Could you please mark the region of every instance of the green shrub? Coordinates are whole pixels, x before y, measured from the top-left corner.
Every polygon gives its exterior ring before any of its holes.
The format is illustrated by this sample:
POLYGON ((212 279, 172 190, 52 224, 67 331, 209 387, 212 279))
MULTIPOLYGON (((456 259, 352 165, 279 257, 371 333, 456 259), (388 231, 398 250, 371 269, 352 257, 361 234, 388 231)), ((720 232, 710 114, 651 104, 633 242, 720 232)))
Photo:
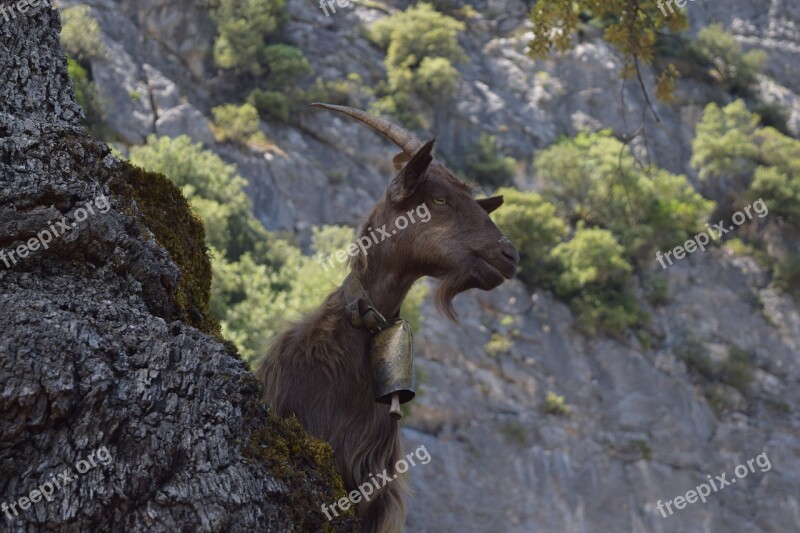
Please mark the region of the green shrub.
POLYGON ((250 200, 244 189, 248 183, 236 171, 235 166, 227 164, 212 152, 203 149, 201 143, 193 144, 188 136, 173 138, 150 135, 145 145, 132 147, 130 151, 130 161, 137 166, 166 175, 180 188, 194 210, 203 221, 207 229, 207 242, 214 248, 225 253, 228 260, 235 261, 246 252, 253 253, 257 261, 264 261, 266 257, 265 247, 269 238, 268 233, 252 214, 250 200))
POLYGON ((216 23, 218 35, 214 43, 213 52, 215 62, 220 68, 241 70, 257 77, 265 72, 265 50, 269 39, 288 19, 285 7, 285 0, 210 0, 210 13, 212 20, 216 23))
POLYGON ((232 142, 241 145, 246 145, 251 142, 263 139, 263 134, 260 130, 260 122, 257 108, 252 104, 246 103, 241 105, 227 104, 213 108, 214 122, 212 128, 218 141, 223 142, 232 142))
POLYGON ((751 109, 760 117, 760 124, 765 127, 771 127, 776 129, 782 134, 786 136, 791 136, 789 129, 788 123, 790 116, 790 112, 787 107, 777 102, 766 102, 758 100, 751 109))
MULTIPOLYGON (((436 11, 430 4, 422 2, 417 5, 379 20, 371 26, 369 34, 372 41, 388 51, 384 62, 387 70, 388 83, 377 109, 393 112, 399 118, 414 119, 415 111, 409 99, 410 93, 415 93, 434 104, 449 98, 454 94, 459 75, 453 64, 466 60, 466 54, 458 43, 458 34, 466 28, 462 22, 436 11)), ((412 125, 403 120, 408 127, 412 125)))
POLYGON ((673 350, 678 357, 683 360, 689 370, 705 378, 710 380, 714 378, 715 372, 709 352, 704 343, 695 338, 691 337, 686 339, 673 350))
POLYGON ((85 118, 84 124, 93 136, 97 138, 103 138, 107 136, 106 115, 105 105, 100 97, 93 82, 89 78, 88 72, 72 58, 67 58, 68 74, 71 80, 75 94, 76 102, 80 105, 84 112, 85 118))
POLYGON ((252 104, 256 109, 261 117, 277 119, 283 122, 289 122, 290 114, 290 104, 289 99, 284 93, 275 91, 267 91, 260 89, 254 89, 248 97, 248 103, 252 104))
POLYGON ((502 355, 505 355, 509 353, 513 345, 512 341, 508 337, 501 334, 501 333, 496 332, 491 335, 490 341, 484 345, 484 351, 488 356, 496 359, 502 355))
POLYGON ((498 147, 496 138, 482 132, 479 141, 468 150, 465 159, 465 170, 466 176, 485 186, 495 188, 508 185, 513 178, 516 168, 516 163, 514 159, 501 154, 498 147))
POLYGON ((624 250, 609 231, 596 228, 577 228, 572 239, 556 246, 551 253, 562 269, 555 282, 556 292, 563 296, 572 296, 590 286, 615 288, 627 286, 633 269, 623 256, 624 250))
POLYGON ((725 30, 721 23, 714 23, 700 30, 690 49, 698 58, 711 66, 711 75, 722 84, 726 91, 732 92, 742 95, 749 93, 752 87, 757 82, 757 77, 763 70, 768 55, 762 50, 751 50, 744 54, 742 48, 733 36, 725 30))
POLYGON ((662 306, 668 304, 670 301, 670 286, 669 279, 666 275, 660 274, 651 274, 643 278, 647 299, 650 304, 654 306, 662 306))
POLYGON ((514 243, 520 256, 519 277, 532 289, 539 287, 549 287, 559 271, 549 252, 567 235, 568 229, 564 222, 558 217, 555 206, 534 192, 523 192, 510 188, 500 188, 495 193, 504 197, 504 206, 492 213, 491 217, 504 234, 514 243))
MULTIPOLYGON (((743 101, 739 100, 721 109, 714 103, 708 105, 698 126, 693 145, 692 165, 698 169, 700 178, 704 180, 713 180, 729 186, 724 187, 727 191, 736 193, 739 197, 752 201, 763 200, 771 215, 780 215, 796 226, 800 226, 800 140, 789 137, 770 127, 758 128, 759 117, 747 110, 743 101), (731 175, 738 176, 738 180, 731 182, 731 175)), ((734 209, 742 206, 734 205, 734 209)))
POLYGON ((774 279, 776 286, 795 298, 796 300, 800 300, 800 255, 791 255, 777 262, 774 271, 774 279))
POLYGON ((91 7, 85 4, 80 4, 61 9, 62 28, 60 40, 66 54, 85 66, 88 65, 88 61, 93 58, 102 57, 104 53, 104 48, 100 37, 101 29, 98 22, 91 14, 91 7))
POLYGON ((294 46, 283 44, 273 44, 265 47, 263 53, 264 59, 269 69, 269 74, 266 80, 272 88, 284 90, 290 88, 296 85, 305 77, 313 73, 313 68, 301 49, 294 46))
POLYGON ((735 346, 729 348, 727 358, 721 363, 718 371, 719 379, 724 382, 743 392, 754 378, 753 359, 753 355, 735 346))
POLYGON ((758 150, 753 141, 753 137, 758 125, 758 117, 749 112, 741 99, 721 109, 713 103, 707 105, 701 119, 697 125, 695 137, 692 144, 693 152, 691 163, 698 171, 699 178, 704 181, 717 180, 730 175, 742 175, 749 176, 756 169, 758 150))
POLYGON ((569 301, 570 307, 575 315, 577 324, 579 330, 589 335, 594 335, 601 333, 617 337, 621 337, 628 328, 641 326, 647 323, 649 316, 641 310, 636 299, 627 288, 623 289, 589 286, 584 290, 572 297, 569 301))
POLYGON ((413 79, 413 88, 421 97, 433 103, 444 101, 456 93, 456 88, 460 75, 458 71, 449 60, 441 57, 427 57, 422 60, 416 73, 413 79))
POLYGON ((714 204, 702 198, 693 188, 685 176, 671 174, 655 167, 643 168, 636 162, 629 148, 611 136, 610 130, 596 133, 582 133, 572 139, 564 139, 539 153, 535 159, 536 169, 545 186, 543 194, 558 206, 560 214, 572 222, 580 221, 609 230, 624 248, 626 257, 635 263, 650 261, 655 250, 670 248, 704 229, 704 224, 714 204))
POLYGON ((525 446, 528 439, 528 434, 524 426, 518 420, 512 420, 503 423, 499 429, 505 440, 510 444, 514 444, 520 446, 525 446))
POLYGON ((547 393, 541 407, 541 408, 544 413, 560 416, 566 416, 570 414, 570 409, 565 403, 564 397, 551 391, 547 393))
POLYGON ((350 72, 344 80, 324 80, 318 77, 307 92, 307 98, 308 102, 324 102, 339 105, 346 105, 358 108, 365 108, 368 100, 374 95, 374 91, 369 87, 365 86, 360 74, 350 72))

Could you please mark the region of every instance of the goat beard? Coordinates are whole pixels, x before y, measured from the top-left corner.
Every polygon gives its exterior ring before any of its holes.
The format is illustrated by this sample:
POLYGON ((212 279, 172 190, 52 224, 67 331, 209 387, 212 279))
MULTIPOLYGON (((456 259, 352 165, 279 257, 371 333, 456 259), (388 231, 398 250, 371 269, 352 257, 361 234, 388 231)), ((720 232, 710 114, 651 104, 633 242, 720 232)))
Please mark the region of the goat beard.
POLYGON ((449 319, 458 324, 458 316, 453 307, 452 302, 456 295, 476 286, 474 278, 468 273, 459 272, 457 273, 449 274, 442 277, 435 291, 433 299, 436 308, 449 319))

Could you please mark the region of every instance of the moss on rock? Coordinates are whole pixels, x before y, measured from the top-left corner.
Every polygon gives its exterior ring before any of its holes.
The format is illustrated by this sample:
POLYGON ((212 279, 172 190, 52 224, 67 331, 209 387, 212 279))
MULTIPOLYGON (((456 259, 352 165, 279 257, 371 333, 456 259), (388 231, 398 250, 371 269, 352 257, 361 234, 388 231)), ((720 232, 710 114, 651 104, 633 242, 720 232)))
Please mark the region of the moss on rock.
MULTIPOLYGON (((342 478, 335 464, 333 451, 329 444, 308 435, 295 417, 283 419, 276 415, 262 399, 245 403, 245 420, 253 425, 250 440, 245 445, 245 453, 256 462, 263 462, 271 475, 288 489, 286 505, 287 512, 300 531, 360 531, 354 505, 347 512, 339 510, 339 514, 329 521, 321 509, 322 504, 331 504, 347 495, 342 478)), ((253 376, 248 382, 246 388, 261 391, 263 385, 253 376)))
POLYGON ((181 272, 174 298, 181 315, 181 319, 190 325, 221 340, 220 326, 210 313, 209 305, 212 271, 205 240, 205 232, 202 222, 192 212, 180 189, 170 180, 162 174, 149 172, 122 160, 122 174, 124 181, 117 180, 111 185, 114 194, 135 200, 141 214, 143 224, 152 232, 159 244, 168 251, 181 272))

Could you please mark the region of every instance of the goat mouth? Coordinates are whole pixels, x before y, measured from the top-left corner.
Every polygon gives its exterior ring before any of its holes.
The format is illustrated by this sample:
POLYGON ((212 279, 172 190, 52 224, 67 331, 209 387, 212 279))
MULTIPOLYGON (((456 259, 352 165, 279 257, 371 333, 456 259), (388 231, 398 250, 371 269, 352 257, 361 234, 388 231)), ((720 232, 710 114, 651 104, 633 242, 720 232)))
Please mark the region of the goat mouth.
POLYGON ((503 258, 491 262, 479 257, 475 269, 475 276, 481 283, 481 288, 488 290, 498 286, 508 279, 512 278, 516 272, 516 264, 503 258))

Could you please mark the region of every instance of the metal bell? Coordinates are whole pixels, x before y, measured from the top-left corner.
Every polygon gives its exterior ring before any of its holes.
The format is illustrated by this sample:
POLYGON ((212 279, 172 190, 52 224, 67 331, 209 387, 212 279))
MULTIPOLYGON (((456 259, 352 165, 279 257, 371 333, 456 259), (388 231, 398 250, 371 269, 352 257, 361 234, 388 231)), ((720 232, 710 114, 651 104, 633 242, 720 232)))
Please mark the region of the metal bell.
POLYGON ((416 384, 413 360, 413 338, 410 325, 404 320, 398 319, 373 336, 371 347, 372 382, 375 401, 391 405, 390 415, 397 420, 403 416, 398 405, 411 401, 414 397, 416 384))

